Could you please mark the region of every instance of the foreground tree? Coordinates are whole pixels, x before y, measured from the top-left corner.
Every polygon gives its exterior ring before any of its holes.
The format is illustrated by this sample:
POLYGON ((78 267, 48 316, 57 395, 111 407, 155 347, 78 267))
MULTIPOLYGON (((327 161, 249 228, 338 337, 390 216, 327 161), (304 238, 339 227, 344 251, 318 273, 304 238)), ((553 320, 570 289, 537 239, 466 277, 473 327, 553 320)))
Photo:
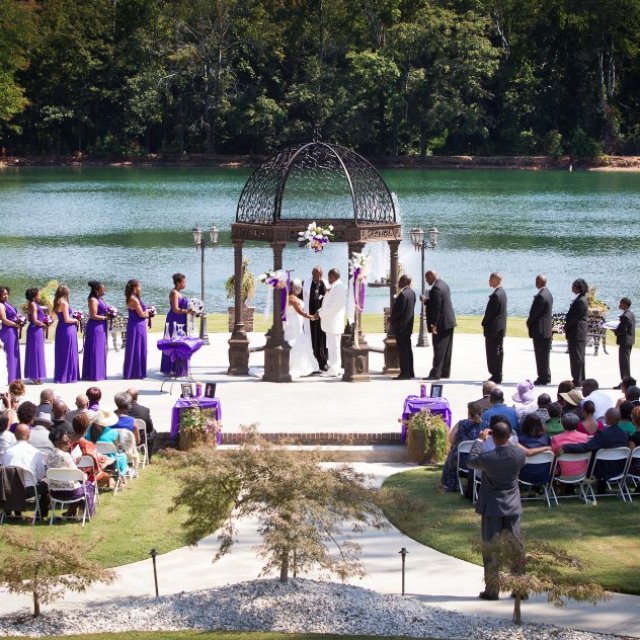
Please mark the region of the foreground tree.
POLYGON ((5 553, 0 560, 0 583, 12 593, 33 595, 34 617, 40 616, 42 604, 47 604, 64 597, 66 591, 83 592, 94 582, 111 583, 114 578, 113 571, 104 568, 96 562, 86 558, 99 541, 91 545, 81 542, 75 535, 65 539, 46 539, 36 540, 32 533, 3 531, 0 540, 11 552, 5 553))
POLYGON ((539 594, 546 593, 548 601, 555 606, 562 607, 567 599, 596 603, 607 598, 606 592, 599 584, 580 581, 579 572, 583 565, 581 560, 560 547, 545 541, 528 541, 524 553, 524 572, 520 573, 512 571, 513 567, 522 566, 523 543, 509 532, 505 531, 500 535, 496 536, 488 543, 478 543, 478 549, 493 556, 498 569, 496 591, 511 591, 514 597, 513 623, 522 624, 521 601, 530 594, 539 594))
POLYGON ((347 526, 353 532, 360 532, 367 526, 384 529, 388 525, 379 508, 383 500, 383 492, 368 487, 368 477, 345 465, 328 468, 321 466, 319 452, 304 454, 275 447, 259 437, 255 428, 244 428, 245 442, 238 450, 222 453, 215 449, 205 447, 186 453, 170 455, 167 463, 177 472, 182 486, 174 501, 173 510, 186 505, 190 512, 185 524, 188 540, 192 544, 219 528, 220 547, 213 561, 229 552, 236 536, 236 523, 243 517, 257 517, 263 542, 258 554, 266 560, 261 576, 276 568, 283 582, 313 568, 319 568, 342 579, 364 573, 358 557, 360 546, 345 536, 347 526))

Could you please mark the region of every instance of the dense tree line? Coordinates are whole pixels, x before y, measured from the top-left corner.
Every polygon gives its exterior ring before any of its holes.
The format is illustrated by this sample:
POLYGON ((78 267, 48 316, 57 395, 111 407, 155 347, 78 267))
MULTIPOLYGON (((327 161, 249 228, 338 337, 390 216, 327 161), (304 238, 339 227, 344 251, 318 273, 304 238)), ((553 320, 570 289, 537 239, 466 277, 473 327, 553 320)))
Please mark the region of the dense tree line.
POLYGON ((11 153, 63 153, 124 154, 174 152, 259 153, 312 137, 339 142, 367 154, 536 153, 590 155, 598 153, 640 153, 640 0, 289 0, 0 0, 0 144, 11 153))

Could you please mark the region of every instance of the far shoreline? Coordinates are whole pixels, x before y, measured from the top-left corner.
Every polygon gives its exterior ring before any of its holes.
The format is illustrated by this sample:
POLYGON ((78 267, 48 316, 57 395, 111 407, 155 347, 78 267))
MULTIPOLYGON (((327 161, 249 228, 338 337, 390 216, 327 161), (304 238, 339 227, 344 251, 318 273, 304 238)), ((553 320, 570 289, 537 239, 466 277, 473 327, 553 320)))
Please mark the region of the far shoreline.
MULTIPOLYGON (((508 170, 572 170, 610 172, 640 172, 640 156, 603 156, 595 158, 572 158, 568 155, 557 158, 549 156, 480 156, 458 155, 456 156, 367 156, 368 160, 379 169, 417 169, 508 170)), ((258 167, 269 156, 263 155, 179 154, 153 154, 130 157, 96 157, 85 154, 59 155, 7 156, 0 158, 0 169, 32 167, 205 167, 246 169, 258 167)))

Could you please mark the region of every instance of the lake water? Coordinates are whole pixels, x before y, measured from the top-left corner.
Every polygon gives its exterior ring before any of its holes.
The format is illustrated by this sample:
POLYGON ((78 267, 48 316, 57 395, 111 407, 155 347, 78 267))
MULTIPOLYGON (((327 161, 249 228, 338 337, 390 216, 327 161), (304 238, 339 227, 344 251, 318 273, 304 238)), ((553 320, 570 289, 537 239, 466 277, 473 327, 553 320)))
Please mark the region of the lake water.
MULTIPOLYGON (((640 175, 631 173, 411 170, 384 170, 383 175, 396 199, 404 237, 399 258, 419 290, 419 256, 410 245, 409 228, 437 226, 440 232, 437 250, 427 250, 426 266, 437 269, 451 287, 455 310, 461 314, 482 313, 489 293, 488 276, 493 269, 502 271, 511 315, 526 315, 533 295, 535 274, 541 271, 548 275, 557 310, 566 310, 571 299, 570 282, 578 276, 597 286, 599 295, 615 310, 620 296, 640 300, 640 282, 638 278, 640 175)), ((229 226, 235 219, 237 200, 250 173, 249 169, 91 167, 85 168, 29 168, 0 170, 0 218, 2 229, 0 280, 12 286, 14 303, 21 302, 27 286, 42 286, 51 278, 70 284, 73 303, 84 306, 88 290, 86 281, 95 278, 107 283, 107 302, 122 306, 124 285, 131 276, 142 280, 144 301, 165 311, 173 271, 183 271, 188 278, 187 294, 200 295, 200 258, 192 244, 191 227, 197 222, 204 226, 214 222, 221 231, 219 246, 206 252, 207 308, 222 312, 228 305, 222 285, 234 268, 229 226)), ((314 264, 339 267, 346 273, 347 245, 335 243, 318 255, 291 244, 285 251, 284 266, 293 270, 293 277, 306 278, 314 264)), ((269 246, 249 243, 245 247, 254 275, 271 267, 272 255, 269 246)), ((388 301, 387 289, 368 289, 366 311, 380 311, 388 301)), ((371 245, 376 275, 385 275, 388 265, 387 247, 371 245)), ((255 306, 264 308, 267 287, 259 286, 255 306)))

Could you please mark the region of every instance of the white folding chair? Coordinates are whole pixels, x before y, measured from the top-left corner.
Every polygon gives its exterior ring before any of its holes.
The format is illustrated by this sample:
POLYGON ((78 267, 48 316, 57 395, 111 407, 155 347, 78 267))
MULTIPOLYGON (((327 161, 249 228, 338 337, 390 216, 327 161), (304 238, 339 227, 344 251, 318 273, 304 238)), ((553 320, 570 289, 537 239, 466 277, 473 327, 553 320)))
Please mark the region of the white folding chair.
POLYGON ((464 488, 462 482, 463 477, 469 478, 469 474, 474 472, 467 467, 461 464, 462 455, 468 455, 474 442, 473 440, 466 440, 459 443, 457 451, 457 478, 459 490, 461 495, 464 495, 464 488))
POLYGON ((135 426, 138 431, 140 440, 140 444, 137 448, 141 456, 141 460, 142 468, 145 468, 149 462, 148 453, 148 444, 146 427, 146 423, 141 419, 135 419, 134 422, 135 426))
POLYGON ((88 455, 82 455, 78 460, 76 464, 79 469, 86 473, 90 473, 94 478, 94 484, 95 488, 94 495, 94 502, 97 507, 99 500, 99 492, 97 488, 97 475, 100 470, 97 466, 95 462, 94 458, 88 455))
POLYGON ((51 509, 49 525, 52 525, 55 518, 55 511, 58 506, 77 504, 82 501, 83 509, 82 528, 88 518, 89 522, 91 518, 87 496, 87 486, 84 473, 80 469, 74 468, 51 468, 47 470, 46 475, 49 482, 53 481, 66 482, 80 482, 82 487, 82 497, 69 500, 65 500, 55 497, 50 491, 51 509))
POLYGON ((120 472, 117 457, 118 451, 114 444, 110 442, 101 442, 99 441, 95 443, 97 452, 102 455, 108 457, 114 461, 114 466, 110 469, 104 469, 115 479, 115 484, 113 490, 114 497, 121 485, 122 480, 122 476, 120 472))
POLYGON ((596 466, 598 462, 619 462, 621 471, 613 476, 605 479, 607 488, 612 491, 615 485, 617 488, 616 495, 622 498, 625 503, 627 500, 625 482, 627 470, 629 465, 631 451, 629 447, 617 447, 608 449, 600 449, 595 452, 593 463, 589 477, 588 491, 591 495, 591 500, 594 505, 597 504, 596 496, 604 497, 611 494, 596 494, 593 488, 593 484, 597 482, 596 474, 596 466))
MULTIPOLYGON (((542 487, 547 506, 550 508, 549 486, 552 480, 552 474, 555 457, 553 451, 546 451, 529 457, 527 457, 525 465, 521 472, 528 467, 542 465, 547 465, 547 472, 546 479, 543 484, 529 482, 519 478, 519 485, 531 489, 538 486, 542 487)), ((537 496, 529 497, 521 497, 521 501, 528 500, 537 500, 542 498, 537 496)))
POLYGON ((630 501, 632 501, 632 496, 629 487, 629 482, 633 483, 633 491, 635 492, 640 484, 640 471, 633 472, 635 468, 634 462, 637 462, 640 466, 640 447, 636 446, 632 451, 629 460, 626 478, 625 479, 625 488, 630 501))
POLYGON ((584 453, 564 453, 556 458, 553 471, 553 480, 550 486, 551 494, 556 505, 559 505, 558 496, 555 490, 554 484, 578 487, 579 491, 579 495, 562 495, 561 498, 570 498, 579 497, 587 504, 590 502, 584 489, 588 485, 587 478, 589 463, 592 456, 592 452, 586 452, 584 453), (584 470, 582 473, 570 475, 562 474, 562 462, 568 462, 572 463, 577 462, 584 463, 584 470))
POLYGON ((135 478, 138 476, 139 454, 133 432, 123 429, 119 429, 119 436, 118 440, 121 450, 126 453, 129 466, 127 473, 127 478, 135 478))

